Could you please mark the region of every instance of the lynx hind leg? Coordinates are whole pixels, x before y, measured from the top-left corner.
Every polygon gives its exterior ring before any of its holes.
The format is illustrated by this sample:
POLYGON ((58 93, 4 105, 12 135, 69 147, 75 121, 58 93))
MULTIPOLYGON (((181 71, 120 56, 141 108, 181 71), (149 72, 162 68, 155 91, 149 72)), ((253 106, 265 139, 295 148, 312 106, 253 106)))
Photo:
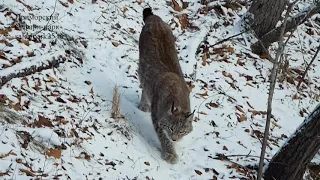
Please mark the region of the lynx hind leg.
POLYGON ((142 90, 142 93, 140 103, 138 107, 139 109, 145 112, 150 112, 151 110, 151 105, 150 101, 147 96, 144 90, 142 90))
POLYGON ((171 140, 166 133, 162 128, 161 128, 157 130, 158 137, 161 144, 161 149, 162 147, 161 154, 162 154, 161 157, 166 161, 171 164, 175 164, 178 163, 179 158, 177 154, 176 153, 173 142, 171 140))

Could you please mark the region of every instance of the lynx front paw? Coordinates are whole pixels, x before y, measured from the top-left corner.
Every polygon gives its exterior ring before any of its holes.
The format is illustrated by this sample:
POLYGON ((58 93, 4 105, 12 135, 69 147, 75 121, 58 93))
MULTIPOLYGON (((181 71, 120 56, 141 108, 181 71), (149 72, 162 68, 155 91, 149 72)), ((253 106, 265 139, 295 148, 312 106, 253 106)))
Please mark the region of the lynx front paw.
POLYGON ((137 107, 142 111, 146 112, 150 112, 151 110, 150 105, 146 104, 141 104, 137 107))
POLYGON ((162 153, 162 158, 166 161, 171 164, 175 164, 177 163, 179 158, 178 157, 178 156, 175 152, 171 153, 167 152, 163 152, 165 153, 162 153))

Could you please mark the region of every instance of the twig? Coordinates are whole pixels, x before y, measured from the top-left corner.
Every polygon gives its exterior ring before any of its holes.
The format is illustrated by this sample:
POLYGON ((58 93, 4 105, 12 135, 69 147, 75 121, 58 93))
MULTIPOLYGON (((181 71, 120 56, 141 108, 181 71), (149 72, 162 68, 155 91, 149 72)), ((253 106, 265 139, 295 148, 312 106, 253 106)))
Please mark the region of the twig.
POLYGON ((306 75, 311 65, 312 65, 320 51, 320 45, 319 45, 317 50, 312 59, 307 66, 304 72, 304 73, 299 81, 298 85, 297 86, 298 91, 300 87, 300 86, 306 75))
POLYGON ((219 41, 216 43, 212 45, 209 46, 212 47, 213 47, 219 44, 222 44, 224 42, 229 41, 229 40, 241 35, 251 30, 249 29, 246 30, 239 33, 229 37, 219 41))
POLYGON ((56 10, 57 1, 59 0, 56 0, 55 3, 53 11, 51 14, 49 19, 46 25, 40 30, 33 34, 33 35, 37 35, 38 34, 42 31, 46 29, 50 22, 52 17, 56 10))
POLYGON ((298 0, 296 0, 296 1, 288 5, 288 6, 284 21, 281 28, 280 39, 279 37, 280 41, 278 43, 279 46, 276 55, 273 65, 271 76, 270 86, 269 91, 268 99, 267 116, 266 124, 265 129, 261 151, 257 180, 261 180, 262 179, 262 175, 264 163, 264 159, 266 150, 269 133, 270 126, 272 113, 272 102, 277 76, 277 68, 279 63, 278 61, 282 54, 284 50, 284 42, 283 42, 286 25, 289 17, 289 13, 291 12, 294 5, 298 0))
MULTIPOLYGON (((225 155, 225 157, 251 157, 258 158, 261 156, 249 155, 225 155)), ((264 158, 269 161, 272 159, 268 158, 264 158)))

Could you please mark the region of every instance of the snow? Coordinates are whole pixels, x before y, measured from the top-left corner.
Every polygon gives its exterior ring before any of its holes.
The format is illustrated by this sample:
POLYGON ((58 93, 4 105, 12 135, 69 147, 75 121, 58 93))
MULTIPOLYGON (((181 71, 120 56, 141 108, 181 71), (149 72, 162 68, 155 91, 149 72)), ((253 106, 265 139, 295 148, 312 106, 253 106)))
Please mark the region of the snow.
MULTIPOLYGON (((6 68, 1 67, 0 76, 4 76, 33 65, 38 65, 61 55, 67 57, 67 61, 56 68, 44 70, 24 78, 14 78, 0 89, 0 94, 5 94, 12 104, 20 103, 22 109, 17 112, 24 117, 30 126, 39 120, 39 116, 47 118, 52 122, 53 126, 32 127, 18 122, 14 125, 0 124, 1 155, 10 152, 15 153, 0 159, 0 173, 9 172, 1 177, 5 179, 25 179, 36 178, 51 179, 55 178, 64 179, 144 179, 212 179, 214 175, 219 179, 250 179, 256 172, 247 168, 243 172, 232 163, 254 166, 258 164, 258 158, 254 157, 260 155, 261 142, 256 138, 264 129, 266 115, 253 115, 252 110, 266 111, 269 84, 268 79, 272 65, 269 61, 251 53, 250 45, 254 40, 251 34, 247 33, 209 49, 211 54, 204 66, 202 59, 203 52, 196 54, 205 37, 210 45, 243 31, 241 24, 241 18, 246 11, 245 7, 238 10, 223 8, 236 16, 218 16, 213 9, 206 15, 197 12, 203 6, 196 1, 189 1, 189 7, 181 12, 176 12, 164 1, 150 0, 139 5, 136 1, 98 1, 93 5, 90 0, 69 2, 67 8, 58 1, 30 0, 22 1, 34 9, 29 11, 21 2, 1 0, 7 7, 16 13, 49 16, 55 11, 59 20, 51 24, 61 27, 53 32, 47 31, 40 32, 46 34, 67 34, 79 42, 69 41, 64 38, 43 39, 41 43, 31 41, 29 46, 14 39, 10 41, 12 48, 0 42, 0 50, 11 51, 6 54, 7 60, 1 59, 0 64, 12 64, 15 57, 23 56, 20 62, 6 68), (175 145, 180 159, 177 165, 170 165, 161 159, 160 144, 154 131, 149 113, 144 113, 137 108, 141 94, 137 72, 139 54, 138 45, 139 34, 143 25, 142 11, 147 5, 151 6, 156 14, 173 27, 181 66, 186 76, 186 80, 194 85, 190 96, 192 109, 196 110, 193 132, 175 145), (114 86, 118 86, 121 95, 120 110, 125 119, 111 119, 112 94, 114 86), (191 29, 183 31, 176 15, 187 13, 192 24, 199 27, 199 30, 191 29), (17 131, 22 131, 30 134, 32 139, 27 148, 22 147, 24 140, 17 136, 17 131), (217 153, 227 155, 251 155, 228 157, 232 162, 215 159, 217 153), (48 156, 48 149, 61 149, 61 157, 48 156), (212 53, 214 48, 228 47, 232 47, 221 55, 212 53), (42 142, 44 149, 34 148, 34 142, 42 142), (31 171, 35 176, 28 176, 19 169, 31 171), (88 47, 84 47, 79 41, 86 39, 88 47), (27 57, 27 51, 34 51, 35 56, 27 57), (196 82, 190 77, 196 70, 196 82), (237 121, 245 113, 246 121, 237 121), (227 26, 222 24, 227 21, 231 24, 227 26), (114 46, 114 41, 120 45, 114 46)), ((312 111, 320 101, 315 98, 319 93, 319 61, 315 61, 308 74, 309 86, 298 92, 295 86, 286 81, 277 84, 274 96, 271 129, 270 141, 266 156, 269 160, 287 140, 282 135, 290 136, 303 121, 307 114, 300 115, 301 110, 312 111), (292 99, 297 93, 300 99, 292 99)), ((290 61, 290 67, 303 70, 316 52, 310 50, 318 47, 320 30, 302 24, 295 33, 285 51, 290 61), (307 29, 311 29, 315 34, 307 35, 307 29)), ((0 29, 8 27, 14 20, 0 12, 0 29)), ((47 21, 24 21, 29 25, 46 25, 47 21)), ((8 34, 13 38, 22 34, 20 30, 13 30, 8 34)), ((292 77, 298 76, 290 71, 292 77)), ((218 2, 223 6, 224 1, 218 2)), ((276 48, 276 44, 270 48, 276 48)))

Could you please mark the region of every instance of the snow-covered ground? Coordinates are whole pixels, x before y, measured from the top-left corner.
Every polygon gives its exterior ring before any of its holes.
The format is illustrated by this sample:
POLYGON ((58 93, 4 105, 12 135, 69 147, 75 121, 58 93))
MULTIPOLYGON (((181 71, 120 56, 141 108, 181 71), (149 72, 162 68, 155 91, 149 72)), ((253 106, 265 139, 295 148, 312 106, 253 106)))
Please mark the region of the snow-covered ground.
MULTIPOLYGON (((55 58, 64 57, 65 62, 57 68, 52 68, 21 78, 14 78, 0 88, 0 101, 9 105, 25 118, 25 122, 18 120, 10 123, 0 121, 0 179, 171 179, 253 179, 256 173, 251 167, 257 166, 265 124, 271 62, 251 53, 250 44, 255 41, 250 33, 246 33, 216 46, 210 46, 221 40, 241 32, 241 17, 247 10, 246 6, 239 7, 226 4, 222 1, 214 1, 207 6, 220 5, 225 14, 220 14, 214 9, 206 13, 204 5, 197 1, 187 0, 188 6, 181 12, 174 11, 169 2, 152 0, 146 1, 139 0, 125 1, 98 0, 94 3, 90 0, 77 1, 71 0, 54 1, 34 0, 15 1, 1 0, 0 4, 0 77, 5 76, 31 66, 40 66, 55 58), (152 6, 155 13, 171 26, 177 39, 176 43, 182 68, 191 90, 191 106, 196 110, 193 132, 176 145, 180 159, 177 165, 171 165, 162 160, 159 151, 160 145, 151 123, 150 114, 142 112, 137 108, 141 91, 137 74, 138 50, 138 38, 143 25, 142 10, 148 5, 152 6), (123 119, 111 119, 111 112, 113 89, 116 85, 119 89, 121 98, 120 109, 123 119), (34 39, 25 40, 26 34, 33 34, 34 39), (14 20, 18 14, 25 20, 21 21, 14 20), (45 39, 35 40, 41 34, 45 39), (46 26, 51 27, 46 30, 38 29, 46 26), (226 155, 228 159, 222 158, 219 154, 226 155), (182 19, 188 17, 190 24, 182 19)), ((301 90, 296 89, 297 78, 312 58, 319 43, 320 27, 312 20, 300 26, 286 48, 285 53, 290 65, 283 82, 277 83, 273 103, 273 114, 270 139, 267 149, 266 163, 319 102, 320 82, 319 59, 312 65, 307 77, 308 84, 303 84, 301 90)), ((308 0, 295 9, 295 14, 308 5, 308 0)))

